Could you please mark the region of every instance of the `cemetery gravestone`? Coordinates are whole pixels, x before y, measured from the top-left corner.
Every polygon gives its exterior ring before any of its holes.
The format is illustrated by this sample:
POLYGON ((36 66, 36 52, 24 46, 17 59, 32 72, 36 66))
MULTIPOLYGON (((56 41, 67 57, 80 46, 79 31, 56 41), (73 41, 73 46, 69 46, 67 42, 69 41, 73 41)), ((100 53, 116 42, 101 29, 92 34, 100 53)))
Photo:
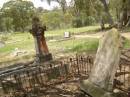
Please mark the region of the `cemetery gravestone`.
POLYGON ((115 97, 115 94, 111 91, 113 91, 113 83, 116 71, 119 64, 120 56, 120 50, 122 46, 120 33, 115 29, 113 29, 105 33, 104 34, 104 35, 101 40, 100 39, 99 45, 96 56, 93 68, 89 77, 87 80, 83 80, 81 83, 81 89, 86 92, 93 96, 94 97, 115 97))

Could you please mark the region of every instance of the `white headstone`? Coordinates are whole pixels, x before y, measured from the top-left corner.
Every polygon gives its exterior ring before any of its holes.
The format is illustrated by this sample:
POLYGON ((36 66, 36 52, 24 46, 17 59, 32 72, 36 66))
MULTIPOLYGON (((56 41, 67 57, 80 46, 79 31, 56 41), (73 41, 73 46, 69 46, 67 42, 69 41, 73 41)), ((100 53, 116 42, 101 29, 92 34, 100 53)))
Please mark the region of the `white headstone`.
POLYGON ((69 38, 70 36, 70 32, 64 32, 64 38, 69 38))

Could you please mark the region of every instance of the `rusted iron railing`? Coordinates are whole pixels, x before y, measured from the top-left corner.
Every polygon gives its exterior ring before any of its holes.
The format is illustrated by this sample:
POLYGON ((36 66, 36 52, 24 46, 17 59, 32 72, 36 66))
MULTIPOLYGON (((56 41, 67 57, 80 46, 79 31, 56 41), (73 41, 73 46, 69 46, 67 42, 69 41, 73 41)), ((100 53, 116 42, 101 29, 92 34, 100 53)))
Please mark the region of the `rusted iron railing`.
MULTIPOLYGON (((71 95, 77 95, 77 94, 73 92, 73 93, 69 91, 61 90, 55 87, 58 83, 59 84, 65 83, 73 79, 79 78, 81 78, 77 80, 80 80, 84 78, 86 79, 91 71, 93 64, 94 57, 90 55, 77 55, 74 57, 65 59, 61 61, 55 61, 37 65, 28 65, 25 67, 17 69, 12 70, 8 70, 7 72, 0 73, 0 81, 1 91, 0 95, 8 95, 8 97, 33 97, 29 95, 36 95, 40 94, 44 95, 48 95, 46 91, 51 88, 52 88, 61 93, 71 95)), ((120 64, 120 65, 115 76, 114 87, 114 88, 118 88, 121 90, 122 90, 128 94, 129 93, 130 83, 130 65, 124 64, 120 64)), ((0 97, 4 97, 2 96, 0 96, 0 97)), ((58 96, 61 97, 63 96, 58 96)))
POLYGON ((120 65, 115 76, 117 82, 115 83, 115 87, 120 89, 126 92, 129 92, 130 86, 130 65, 126 64, 120 64, 120 65))

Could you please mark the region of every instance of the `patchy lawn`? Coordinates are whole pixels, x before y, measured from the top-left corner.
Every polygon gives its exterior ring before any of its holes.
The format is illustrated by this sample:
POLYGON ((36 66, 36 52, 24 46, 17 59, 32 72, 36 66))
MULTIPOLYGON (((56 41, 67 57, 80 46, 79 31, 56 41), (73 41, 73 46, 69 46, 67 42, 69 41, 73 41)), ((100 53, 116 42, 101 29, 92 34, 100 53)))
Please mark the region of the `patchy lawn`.
MULTIPOLYGON (((48 40, 47 42, 50 52, 54 55, 60 54, 59 53, 64 55, 66 52, 66 54, 73 53, 90 52, 88 53, 95 52, 96 52, 97 48, 98 48, 98 44, 99 40, 100 39, 92 37, 80 38, 76 38, 72 36, 70 39, 66 39, 64 40, 63 36, 65 31, 70 31, 72 33, 76 34, 80 34, 85 32, 88 33, 92 33, 99 29, 99 26, 88 26, 90 27, 75 28, 65 29, 61 30, 49 31, 46 32, 46 38, 53 36, 53 39, 48 40), (57 40, 56 36, 60 36, 59 37, 57 40)), ((35 55, 35 49, 34 42, 33 38, 31 34, 26 32, 27 33, 22 33, 18 32, 20 33, 5 34, 0 35, 0 40, 4 40, 5 44, 5 46, 1 48, 0 49, 0 64, 7 62, 10 63, 13 61, 14 62, 21 60, 21 61, 25 60, 24 61, 31 59, 33 59, 35 55), (22 56, 11 57, 10 54, 17 48, 21 50, 24 50, 28 52, 26 55, 22 56)), ((130 48, 130 40, 127 39, 124 46, 126 48, 130 48)))

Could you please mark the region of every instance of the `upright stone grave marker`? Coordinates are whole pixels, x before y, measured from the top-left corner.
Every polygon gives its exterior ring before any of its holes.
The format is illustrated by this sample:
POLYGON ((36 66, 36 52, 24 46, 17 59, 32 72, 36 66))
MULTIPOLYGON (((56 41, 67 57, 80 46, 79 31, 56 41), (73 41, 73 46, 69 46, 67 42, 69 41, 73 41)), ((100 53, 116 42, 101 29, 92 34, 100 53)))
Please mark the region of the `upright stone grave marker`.
POLYGON ((96 56, 93 68, 91 72, 90 76, 87 80, 83 80, 81 83, 81 89, 88 93, 94 97, 115 97, 113 92, 113 83, 116 71, 119 64, 120 56, 120 49, 122 45, 121 41, 121 37, 119 33, 116 29, 113 29, 105 33, 101 40, 100 39, 99 45, 96 56))
POLYGON ((50 52, 49 54, 48 46, 47 46, 45 38, 44 33, 46 30, 46 26, 42 26, 42 23, 41 25, 40 21, 38 17, 34 17, 32 20, 32 29, 30 31, 31 34, 33 35, 35 43, 36 51, 36 61, 43 62, 47 61, 52 60, 52 56, 50 52))

